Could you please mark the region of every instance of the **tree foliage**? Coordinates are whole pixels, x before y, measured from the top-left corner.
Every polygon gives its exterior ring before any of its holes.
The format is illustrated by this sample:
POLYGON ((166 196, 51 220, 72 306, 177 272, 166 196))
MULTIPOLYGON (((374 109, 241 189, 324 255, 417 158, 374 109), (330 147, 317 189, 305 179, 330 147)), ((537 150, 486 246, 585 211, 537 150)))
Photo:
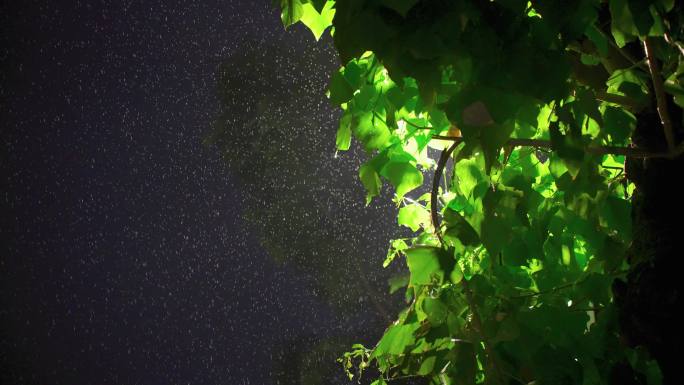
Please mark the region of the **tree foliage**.
POLYGON ((632 239, 630 199, 633 187, 624 176, 625 157, 675 157, 683 151, 675 136, 682 123, 667 112, 684 106, 684 35, 681 6, 670 0, 577 0, 573 1, 461 0, 281 0, 282 18, 286 27, 298 21, 309 27, 317 39, 329 25, 343 66, 331 76, 328 97, 343 110, 336 138, 337 149, 346 151, 355 137, 370 156, 358 171, 369 204, 388 183, 394 188, 399 224, 414 231, 414 238, 392 240, 385 265, 404 258, 410 274, 405 283, 407 305, 373 348, 356 345, 340 360, 351 379, 373 365, 381 372, 376 385, 409 376, 425 377, 431 384, 608 384, 615 367, 626 364, 643 383, 661 383, 659 367, 642 349, 628 349, 620 343, 611 283, 629 268, 624 255, 632 239), (656 109, 663 124, 651 129, 663 131, 668 146, 655 153, 632 147, 629 140, 642 111, 656 109), (414 192, 428 180, 431 192, 419 196, 414 192))

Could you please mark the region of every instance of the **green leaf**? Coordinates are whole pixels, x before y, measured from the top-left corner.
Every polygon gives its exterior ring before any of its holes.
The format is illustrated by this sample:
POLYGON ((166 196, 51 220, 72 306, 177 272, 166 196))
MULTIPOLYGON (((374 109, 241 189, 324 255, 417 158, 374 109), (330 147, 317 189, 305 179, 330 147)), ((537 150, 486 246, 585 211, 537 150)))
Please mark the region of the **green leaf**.
POLYGON ((496 216, 509 221, 514 220, 516 217, 518 206, 521 202, 524 195, 522 191, 502 185, 497 185, 492 188, 488 188, 482 201, 485 215, 489 216, 496 216))
POLYGON ((427 316, 429 321, 432 326, 437 326, 445 322, 448 314, 448 308, 441 300, 428 297, 423 300, 422 307, 427 316))
POLYGON ((522 266, 526 265, 529 252, 527 244, 521 239, 517 238, 513 238, 508 245, 503 247, 502 251, 503 255, 503 260, 506 265, 518 266, 522 266))
POLYGON ((413 231, 418 231, 421 227, 426 228, 430 223, 431 219, 430 214, 426 208, 417 204, 410 204, 400 208, 398 215, 398 224, 408 227, 413 231))
POLYGON ((431 284, 435 280, 442 281, 445 276, 440 264, 440 257, 441 249, 435 247, 425 246, 419 246, 405 250, 407 262, 411 275, 410 280, 410 284, 414 286, 431 284))
POLYGON ((594 305, 599 306, 608 305, 611 300, 611 286, 614 279, 614 276, 592 273, 584 279, 584 280, 578 287, 578 292, 580 295, 590 299, 594 305))
POLYGON ((372 101, 376 99, 376 94, 377 94, 375 86, 368 84, 369 85, 362 86, 358 93, 355 94, 354 99, 355 106, 361 111, 370 111, 373 109, 373 105, 372 101))
POLYGON ((654 21, 649 9, 649 2, 641 0, 628 0, 628 5, 630 12, 632 15, 634 24, 638 31, 640 36, 644 36, 648 35, 650 30, 653 25, 654 21))
POLYGON ((359 89, 365 82, 365 77, 367 74, 367 59, 363 59, 361 60, 353 60, 349 62, 343 67, 341 71, 347 81, 352 87, 354 89, 359 89))
POLYGON ((576 101, 573 105, 573 111, 575 116, 581 116, 585 115, 594 120, 600 125, 603 124, 602 116, 599 111, 599 104, 594 93, 587 89, 580 89, 576 91, 576 101))
POLYGON ((507 245, 511 238, 511 223, 500 216, 494 215, 486 215, 481 226, 481 233, 480 235, 483 243, 490 255, 495 256, 507 245))
POLYGON ((380 178, 374 168, 368 164, 363 164, 360 168, 359 173, 359 177, 361 181, 367 192, 366 205, 370 203, 373 197, 378 196, 380 192, 381 184, 380 178))
POLYGON ((471 197, 473 190, 477 184, 484 180, 484 176, 482 173, 482 167, 476 159, 465 159, 460 161, 456 164, 456 168, 455 172, 458 179, 457 185, 461 192, 467 197, 471 197))
POLYGON ((302 4, 300 0, 281 0, 281 20, 283 24, 286 28, 300 20, 303 14, 302 4))
POLYGON ((557 124, 550 125, 550 136, 552 148, 559 157, 563 160, 568 171, 575 177, 579 171, 579 167, 584 157, 585 153, 578 139, 571 134, 565 135, 562 134, 557 124))
POLYGON ((327 4, 331 2, 334 4, 334 1, 320 0, 309 0, 314 7, 315 10, 320 13, 327 4))
POLYGON ((562 159, 555 154, 550 157, 549 164, 549 170, 554 179, 559 180, 568 170, 568 169, 562 159))
POLYGON ((639 33, 636 26, 635 27, 631 11, 627 0, 609 0, 609 7, 612 18, 611 19, 611 31, 618 47, 623 47, 628 42, 632 40, 632 36, 638 36, 639 33))
POLYGON ((389 289, 389 293, 392 294, 399 290, 400 289, 406 287, 409 283, 409 275, 401 275, 390 278, 388 283, 389 283, 390 288, 389 289))
POLYGON ((343 75, 340 71, 334 73, 328 86, 329 98, 332 103, 336 105, 340 105, 347 102, 352 99, 354 91, 343 75))
POLYGON ((420 324, 414 323, 403 325, 393 325, 386 331, 372 353, 371 358, 378 357, 389 354, 395 355, 402 354, 407 348, 415 343, 414 333, 418 328, 420 324))
POLYGON ((618 144, 625 143, 631 134, 636 125, 636 119, 633 115, 622 109, 615 107, 607 106, 603 115, 604 124, 603 128, 607 134, 609 134, 614 142, 618 144))
POLYGON ((656 3, 663 11, 667 12, 671 11, 675 4, 675 0, 657 0, 656 3))
POLYGON ((626 240, 630 239, 631 235, 631 205, 628 201, 611 196, 607 198, 600 208, 600 217, 601 225, 607 227, 616 231, 621 239, 626 240))
POLYGON ((474 246, 480 244, 480 239, 477 232, 465 219, 458 211, 453 210, 449 207, 447 207, 444 213, 444 217, 446 226, 445 236, 457 238, 464 246, 474 246))
POLYGON ((386 268, 395 258, 397 254, 409 248, 403 239, 396 239, 391 241, 389 249, 385 260, 383 263, 383 267, 386 268))
MULTIPOLYGON (((582 383, 582 367, 578 361, 569 350, 555 346, 551 344, 546 344, 536 351, 533 357, 534 366, 538 383, 543 384, 578 384, 582 383)), ((558 320, 562 324, 568 321, 558 320)))
POLYGON ((352 120, 352 131, 356 138, 362 142, 366 151, 379 150, 383 149, 389 145, 392 136, 390 130, 385 124, 384 120, 376 117, 374 113, 370 112, 364 114, 360 117, 352 120))
POLYGON ((589 39, 593 42, 601 56, 607 56, 609 51, 609 43, 605 36, 596 26, 592 25, 587 29, 586 34, 589 39))
POLYGON ((514 129, 514 125, 509 123, 501 125, 481 128, 481 143, 485 158, 485 167, 487 174, 489 174, 496 158, 498 158, 500 150, 509 139, 514 129))
POLYGON ((432 355, 425 358, 424 358, 417 372, 417 374, 422 376, 426 376, 432 373, 433 373, 434 368, 437 356, 432 355))
POLYGON ((319 40, 325 29, 332 25, 332 21, 335 13, 334 5, 335 1, 327 1, 324 7, 319 12, 312 3, 302 4, 301 8, 302 10, 300 21, 310 29, 316 40, 319 40))
POLYGON ((351 138, 351 128, 352 114, 344 114, 340 121, 336 136, 336 148, 341 151, 346 151, 350 148, 351 138))
POLYGON ((422 185, 423 181, 423 175, 413 164, 406 162, 399 162, 391 161, 385 165, 381 171, 381 175, 387 178, 395 188, 397 196, 400 198, 410 191, 422 185))
POLYGON ((460 342, 455 344, 452 354, 454 364, 447 368, 449 372, 450 377, 456 380, 452 383, 455 385, 464 385, 477 383, 476 378, 478 371, 478 361, 474 346, 476 344, 460 342))
POLYGON ((395 26, 388 24, 385 18, 377 11, 379 7, 371 7, 361 10, 356 8, 361 3, 342 1, 335 4, 336 10, 334 21, 335 31, 333 38, 341 61, 346 63, 352 59, 361 57, 367 51, 377 52, 387 48, 388 43, 398 32, 395 26))

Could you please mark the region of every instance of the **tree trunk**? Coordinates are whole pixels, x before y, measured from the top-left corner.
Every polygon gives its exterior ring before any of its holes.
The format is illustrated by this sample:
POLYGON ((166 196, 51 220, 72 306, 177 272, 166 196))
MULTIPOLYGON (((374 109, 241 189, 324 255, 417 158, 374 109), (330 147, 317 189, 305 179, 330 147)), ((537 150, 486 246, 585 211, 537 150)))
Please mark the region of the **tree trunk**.
MULTIPOLYGON (((633 242, 627 253, 630 269, 626 281, 616 280, 613 286, 616 303, 619 309, 619 323, 624 342, 631 347, 644 346, 650 353, 651 357, 657 360, 661 368, 664 385, 684 383, 682 372, 677 370, 678 352, 682 345, 682 323, 675 315, 675 311, 683 309, 682 284, 684 277, 679 276, 682 257, 678 242, 684 239, 684 234, 679 224, 684 212, 684 197, 678 183, 684 183, 684 156, 676 159, 628 159, 626 166, 627 176, 637 186, 632 198, 633 242)), ((636 146, 655 151, 665 151, 667 147, 658 114, 654 111, 639 114, 633 140, 636 146)), ((677 138, 677 143, 682 140, 681 110, 672 104, 677 138)), ((625 381, 620 375, 616 374, 610 382, 625 381)), ((637 383, 644 381, 644 377, 633 374, 631 379, 642 378, 637 383)))

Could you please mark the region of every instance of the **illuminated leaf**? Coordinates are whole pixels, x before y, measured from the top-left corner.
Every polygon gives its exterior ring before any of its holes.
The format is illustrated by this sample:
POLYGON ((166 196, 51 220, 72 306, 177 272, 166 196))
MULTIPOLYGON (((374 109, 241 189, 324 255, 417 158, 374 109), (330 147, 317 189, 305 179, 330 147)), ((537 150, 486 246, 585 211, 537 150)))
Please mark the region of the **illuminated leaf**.
POLYGON ((350 148, 351 140, 351 122, 352 116, 349 114, 345 114, 340 121, 339 126, 336 137, 336 148, 341 151, 345 151, 350 148))
POLYGON ((398 197, 402 197, 407 193, 422 185, 423 181, 423 175, 413 164, 402 162, 395 162, 391 161, 382 169, 381 174, 382 176, 386 177, 395 188, 398 197))
POLYGON ((332 77, 330 83, 328 87, 329 96, 330 100, 333 104, 339 105, 345 103, 350 100, 353 96, 353 91, 354 91, 344 77, 340 72, 335 72, 332 77))
POLYGON ((333 7, 334 5, 334 1, 327 1, 324 6, 319 12, 312 3, 308 3, 302 4, 301 8, 302 12, 300 21, 310 29, 316 40, 319 40, 325 29, 331 26, 335 11, 333 7))
POLYGON ((440 264, 440 249, 434 247, 422 246, 420 247, 416 247, 405 250, 408 266, 411 273, 410 280, 410 285, 427 285, 431 283, 435 280, 441 281, 445 275, 440 264))
POLYGON ((426 228, 430 223, 430 213, 423 206, 416 204, 410 204, 403 207, 399 210, 398 217, 398 224, 408 227, 413 231, 418 231, 421 227, 426 228))
POLYGON ((372 354, 373 357, 381 356, 389 354, 401 354, 410 346, 414 344, 415 340, 414 333, 417 329, 419 325, 415 323, 411 324, 391 326, 384 334, 381 340, 379 341, 372 354))
POLYGON ((366 202, 368 205, 374 196, 379 195, 381 186, 381 182, 379 177, 377 173, 373 167, 367 164, 361 166, 359 173, 359 177, 367 191, 366 202))

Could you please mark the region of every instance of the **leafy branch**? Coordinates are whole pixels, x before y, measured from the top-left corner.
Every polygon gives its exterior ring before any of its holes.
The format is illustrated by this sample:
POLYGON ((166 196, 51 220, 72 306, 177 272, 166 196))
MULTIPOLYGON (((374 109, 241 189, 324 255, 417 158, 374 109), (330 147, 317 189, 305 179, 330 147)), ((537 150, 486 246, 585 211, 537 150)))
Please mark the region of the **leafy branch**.
MULTIPOLYGON (((499 366, 494 352, 491 348, 491 344, 484 334, 483 322, 482 321, 467 279, 463 278, 460 282, 468 305, 471 311, 474 328, 484 346, 485 352, 496 375, 495 383, 501 383, 502 377, 499 366)), ((460 142, 454 142, 450 147, 443 150, 440 156, 433 178, 433 184, 431 194, 431 215, 433 227, 442 247, 443 247, 444 241, 441 235, 437 205, 438 207, 439 184, 442 174, 451 155, 460 142)))

